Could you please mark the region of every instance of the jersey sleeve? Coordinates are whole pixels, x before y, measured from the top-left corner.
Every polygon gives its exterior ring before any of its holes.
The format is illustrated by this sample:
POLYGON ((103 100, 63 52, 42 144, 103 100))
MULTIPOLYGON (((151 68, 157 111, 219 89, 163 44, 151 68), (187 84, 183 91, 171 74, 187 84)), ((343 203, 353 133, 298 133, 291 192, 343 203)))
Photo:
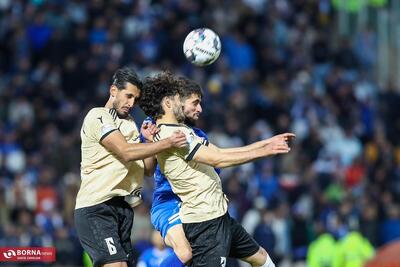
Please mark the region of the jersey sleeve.
POLYGON ((83 132, 84 130, 85 134, 93 138, 97 141, 101 141, 112 132, 118 129, 118 128, 115 122, 115 118, 116 114, 111 114, 116 111, 112 109, 108 111, 107 109, 92 109, 85 118, 83 132))
POLYGON ((160 140, 170 137, 173 133, 175 131, 179 130, 183 132, 186 136, 188 146, 187 146, 183 148, 172 148, 171 151, 176 155, 188 161, 192 160, 195 154, 200 147, 201 145, 205 145, 206 141, 204 138, 201 138, 196 135, 193 130, 187 127, 179 126, 181 127, 175 127, 167 126, 162 128, 156 137, 160 140))
POLYGON ((198 128, 192 127, 194 128, 192 128, 195 134, 199 137, 203 139, 202 144, 206 146, 210 145, 209 144, 208 137, 205 132, 198 128))

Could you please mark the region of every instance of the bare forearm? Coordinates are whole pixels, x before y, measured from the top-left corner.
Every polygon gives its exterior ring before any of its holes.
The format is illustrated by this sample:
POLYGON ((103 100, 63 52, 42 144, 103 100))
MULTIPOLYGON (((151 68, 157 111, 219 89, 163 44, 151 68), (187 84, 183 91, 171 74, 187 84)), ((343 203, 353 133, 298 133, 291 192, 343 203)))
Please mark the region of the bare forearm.
POLYGON ((193 158, 196 162, 207 164, 216 167, 221 168, 233 166, 245 163, 261 158, 273 155, 280 154, 284 154, 289 152, 290 148, 285 140, 285 136, 284 135, 276 137, 254 143, 246 148, 242 148, 241 150, 237 150, 232 152, 232 150, 223 150, 216 148, 213 146, 201 146, 196 153, 193 158))
POLYGON ((241 151, 233 152, 225 152, 225 151, 220 154, 221 156, 216 161, 214 165, 214 167, 221 168, 234 166, 249 162, 263 157, 267 156, 265 150, 261 148, 257 148, 246 151, 240 152, 241 151))
POLYGON ((264 140, 252 143, 252 144, 240 147, 228 148, 219 148, 220 152, 227 153, 228 153, 246 152, 261 148, 268 144, 269 143, 268 139, 266 140, 264 140))
POLYGON ((124 147, 122 153, 123 156, 124 154, 124 160, 126 161, 130 161, 144 159, 151 157, 162 151, 171 147, 171 143, 170 143, 167 138, 157 142, 151 143, 146 143, 130 144, 124 147))
POLYGON ((225 149, 217 148, 220 152, 237 152, 252 151, 252 150, 264 147, 270 144, 275 141, 283 141, 288 142, 294 138, 296 136, 292 133, 285 133, 283 134, 276 135, 270 138, 259 141, 246 146, 234 148, 229 148, 225 149))
POLYGON ((157 162, 156 157, 154 156, 147 158, 144 159, 144 171, 146 176, 153 176, 157 162))
POLYGON ((173 147, 177 147, 178 148, 187 146, 187 140, 185 134, 179 131, 175 131, 171 136, 165 139, 152 143, 127 143, 124 136, 118 131, 113 131, 100 141, 103 146, 109 151, 116 155, 120 159, 125 162, 136 160, 142 160, 146 158, 151 157, 166 149, 173 147))

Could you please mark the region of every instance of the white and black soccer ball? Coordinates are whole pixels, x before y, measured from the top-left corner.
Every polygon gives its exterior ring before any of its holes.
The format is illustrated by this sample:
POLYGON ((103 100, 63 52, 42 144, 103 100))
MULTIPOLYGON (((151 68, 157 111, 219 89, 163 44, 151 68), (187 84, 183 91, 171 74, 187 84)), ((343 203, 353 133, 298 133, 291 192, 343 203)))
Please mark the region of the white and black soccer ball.
POLYGON ((204 66, 209 65, 216 61, 220 54, 221 50, 221 42, 219 36, 215 32, 210 29, 206 28, 199 28, 192 31, 187 35, 183 44, 183 51, 185 56, 189 61, 195 65, 200 66, 204 66))

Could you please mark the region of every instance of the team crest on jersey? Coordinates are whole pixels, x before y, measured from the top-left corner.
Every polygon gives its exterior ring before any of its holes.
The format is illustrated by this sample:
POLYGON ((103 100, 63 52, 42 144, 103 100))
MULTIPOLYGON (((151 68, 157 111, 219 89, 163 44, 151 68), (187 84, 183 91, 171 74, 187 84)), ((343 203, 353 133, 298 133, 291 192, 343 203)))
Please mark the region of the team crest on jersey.
POLYGON ((193 133, 192 132, 188 135, 190 136, 187 136, 187 142, 190 144, 194 141, 195 137, 193 133))

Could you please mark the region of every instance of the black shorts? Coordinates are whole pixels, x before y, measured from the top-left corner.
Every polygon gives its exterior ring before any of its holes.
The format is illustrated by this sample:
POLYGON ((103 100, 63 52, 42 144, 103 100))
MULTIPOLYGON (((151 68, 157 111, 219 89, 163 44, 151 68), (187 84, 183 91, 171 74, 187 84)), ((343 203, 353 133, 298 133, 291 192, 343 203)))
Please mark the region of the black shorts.
POLYGON ((114 197, 106 202, 85 208, 76 209, 74 216, 76 230, 82 246, 84 250, 88 253, 92 260, 95 267, 103 265, 107 263, 120 262, 126 261, 129 266, 133 266, 133 260, 132 247, 130 238, 134 215, 132 209, 129 204, 125 201, 123 197, 114 197))
POLYGON ((227 257, 229 257, 241 259, 253 255, 258 251, 260 247, 257 243, 245 230, 240 224, 226 213, 225 215, 211 220, 199 223, 184 223, 183 228, 186 236, 192 248, 192 254, 193 254, 191 266, 207 266, 211 267, 220 266, 225 266, 227 257))

